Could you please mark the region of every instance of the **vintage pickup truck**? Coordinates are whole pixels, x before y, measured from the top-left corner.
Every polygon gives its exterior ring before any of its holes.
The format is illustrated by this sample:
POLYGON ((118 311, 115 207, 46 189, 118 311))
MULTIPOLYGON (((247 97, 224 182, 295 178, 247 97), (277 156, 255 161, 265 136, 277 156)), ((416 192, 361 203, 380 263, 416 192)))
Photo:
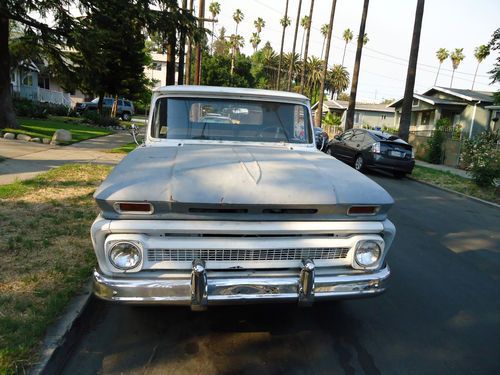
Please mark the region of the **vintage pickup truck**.
POLYGON ((393 201, 392 197, 376 183, 350 167, 316 149, 309 100, 304 96, 292 93, 249 89, 191 86, 167 86, 155 90, 144 144, 124 158, 93 195, 101 212, 90 229, 98 266, 93 275, 95 294, 102 299, 119 302, 188 305, 194 310, 202 310, 211 305, 223 304, 288 301, 307 306, 316 300, 373 296, 384 292, 390 272, 385 259, 395 235, 395 226, 386 218, 393 201))

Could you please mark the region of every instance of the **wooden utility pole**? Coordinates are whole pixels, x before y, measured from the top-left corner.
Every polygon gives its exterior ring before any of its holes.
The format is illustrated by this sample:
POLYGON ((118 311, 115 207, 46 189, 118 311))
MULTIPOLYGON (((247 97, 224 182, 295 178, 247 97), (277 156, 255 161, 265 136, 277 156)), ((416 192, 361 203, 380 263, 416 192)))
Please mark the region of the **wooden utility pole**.
POLYGON ((350 97, 348 108, 346 115, 346 121, 345 130, 352 129, 354 124, 355 105, 356 101, 357 89, 360 68, 363 43, 363 38, 364 40, 366 22, 369 3, 369 0, 364 0, 364 2, 361 22, 358 36, 357 47, 355 62, 352 81, 350 97))
POLYGON ((300 20, 300 16, 302 0, 299 0, 297 16, 295 29, 294 36, 293 46, 291 55, 290 60, 288 76, 287 88, 287 92, 291 90, 291 86, 293 71, 293 65, 295 52, 296 44, 297 37, 300 20))
MULTIPOLYGON (((186 39, 186 35, 185 31, 181 31, 180 37, 179 48, 179 60, 178 73, 177 84, 181 86, 184 82, 184 67, 185 51, 186 39)), ((188 11, 187 6, 187 0, 182 0, 182 12, 186 12, 188 11)))
POLYGON ((300 93, 303 94, 305 89, 305 77, 306 69, 308 54, 309 42, 310 36, 310 32, 312 25, 312 19, 314 7, 314 0, 311 0, 309 16, 309 21, 310 23, 306 33, 306 37, 305 50, 303 59, 303 63, 301 76, 300 87, 300 93))
MULTIPOLYGON (((201 79, 202 57, 202 49, 201 42, 198 42, 196 49, 196 55, 194 85, 201 85, 201 79)), ((198 12, 199 24, 199 28, 202 29, 204 28, 205 1, 206 0, 199 0, 199 8, 198 12)))
POLYGON ((322 111, 324 99, 325 82, 328 68, 328 64, 330 48, 332 31, 336 5, 336 0, 333 0, 332 3, 327 40, 327 42, 323 67, 322 78, 320 84, 319 101, 316 113, 316 116, 319 116, 319 118, 315 118, 315 123, 321 128, 322 122, 322 111))
POLYGON ((280 83, 281 69, 283 53, 283 49, 285 36, 286 27, 287 27, 286 23, 287 17, 288 8, 289 0, 286 0, 286 4, 285 11, 283 28, 282 35, 280 53, 279 57, 279 61, 277 77, 276 90, 280 90, 280 83))
POLYGON ((416 10, 410 55, 405 88, 398 134, 401 139, 408 141, 409 135, 409 129, 411 121, 411 113, 415 81, 421 31, 424 8, 424 0, 418 0, 416 10))
MULTIPOLYGON (((191 65, 192 47, 192 43, 191 36, 189 39, 187 52, 186 56, 185 75, 185 84, 190 86, 191 82, 191 65)), ((192 15, 193 12, 193 6, 194 0, 190 0, 189 10, 192 15)))

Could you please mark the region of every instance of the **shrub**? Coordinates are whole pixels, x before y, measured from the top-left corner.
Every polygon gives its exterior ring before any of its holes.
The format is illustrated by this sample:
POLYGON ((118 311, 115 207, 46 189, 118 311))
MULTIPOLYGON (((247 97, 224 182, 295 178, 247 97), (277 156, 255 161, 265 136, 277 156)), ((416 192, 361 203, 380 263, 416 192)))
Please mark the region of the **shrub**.
POLYGON ((436 127, 427 143, 428 147, 427 161, 434 164, 440 164, 442 160, 442 145, 445 139, 445 131, 450 128, 450 120, 446 118, 440 118, 436 123, 436 127))
POLYGON ((101 127, 113 127, 120 126, 120 122, 118 118, 112 117, 106 114, 103 115, 99 114, 95 111, 85 111, 84 110, 83 115, 84 120, 82 121, 101 127))
POLYGON ((69 108, 63 105, 54 104, 50 103, 44 103, 21 98, 13 98, 13 102, 15 111, 17 116, 36 118, 46 118, 50 115, 62 116, 66 116, 69 112, 69 108))
POLYGON ((341 125, 342 120, 341 119, 341 118, 335 115, 334 115, 330 112, 328 112, 325 116, 323 120, 324 123, 328 125, 333 125, 337 126, 341 125))
POLYGON ((498 134, 487 130, 471 139, 464 140, 461 155, 461 161, 466 169, 470 172, 475 183, 480 186, 490 186, 495 184, 495 180, 500 178, 500 152, 498 145, 500 138, 498 134))

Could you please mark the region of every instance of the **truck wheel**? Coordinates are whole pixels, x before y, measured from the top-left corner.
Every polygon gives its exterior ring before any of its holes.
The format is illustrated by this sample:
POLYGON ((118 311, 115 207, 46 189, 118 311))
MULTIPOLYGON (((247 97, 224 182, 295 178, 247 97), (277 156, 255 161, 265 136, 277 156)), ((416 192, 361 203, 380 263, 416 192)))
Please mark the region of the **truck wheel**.
POLYGON ((131 120, 131 116, 130 113, 123 113, 122 116, 122 120, 126 121, 130 121, 131 120))

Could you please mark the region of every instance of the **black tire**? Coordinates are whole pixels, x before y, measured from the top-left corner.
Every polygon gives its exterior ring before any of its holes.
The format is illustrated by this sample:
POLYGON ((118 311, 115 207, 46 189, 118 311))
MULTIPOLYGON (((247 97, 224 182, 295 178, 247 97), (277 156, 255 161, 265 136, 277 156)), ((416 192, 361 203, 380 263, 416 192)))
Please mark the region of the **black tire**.
POLYGON ((332 151, 330 146, 329 148, 328 145, 325 150, 325 153, 328 155, 333 157, 332 151))
POLYGON ((406 173, 405 172, 401 172, 397 171, 399 172, 393 172, 394 177, 398 179, 402 179, 402 178, 406 177, 406 173))
POLYGON ((365 167, 365 162, 363 157, 361 154, 357 154, 354 161, 354 167, 357 171, 362 172, 364 171, 365 167))
POLYGON ((123 112, 121 116, 123 121, 130 121, 131 119, 131 114, 127 112, 123 112))

